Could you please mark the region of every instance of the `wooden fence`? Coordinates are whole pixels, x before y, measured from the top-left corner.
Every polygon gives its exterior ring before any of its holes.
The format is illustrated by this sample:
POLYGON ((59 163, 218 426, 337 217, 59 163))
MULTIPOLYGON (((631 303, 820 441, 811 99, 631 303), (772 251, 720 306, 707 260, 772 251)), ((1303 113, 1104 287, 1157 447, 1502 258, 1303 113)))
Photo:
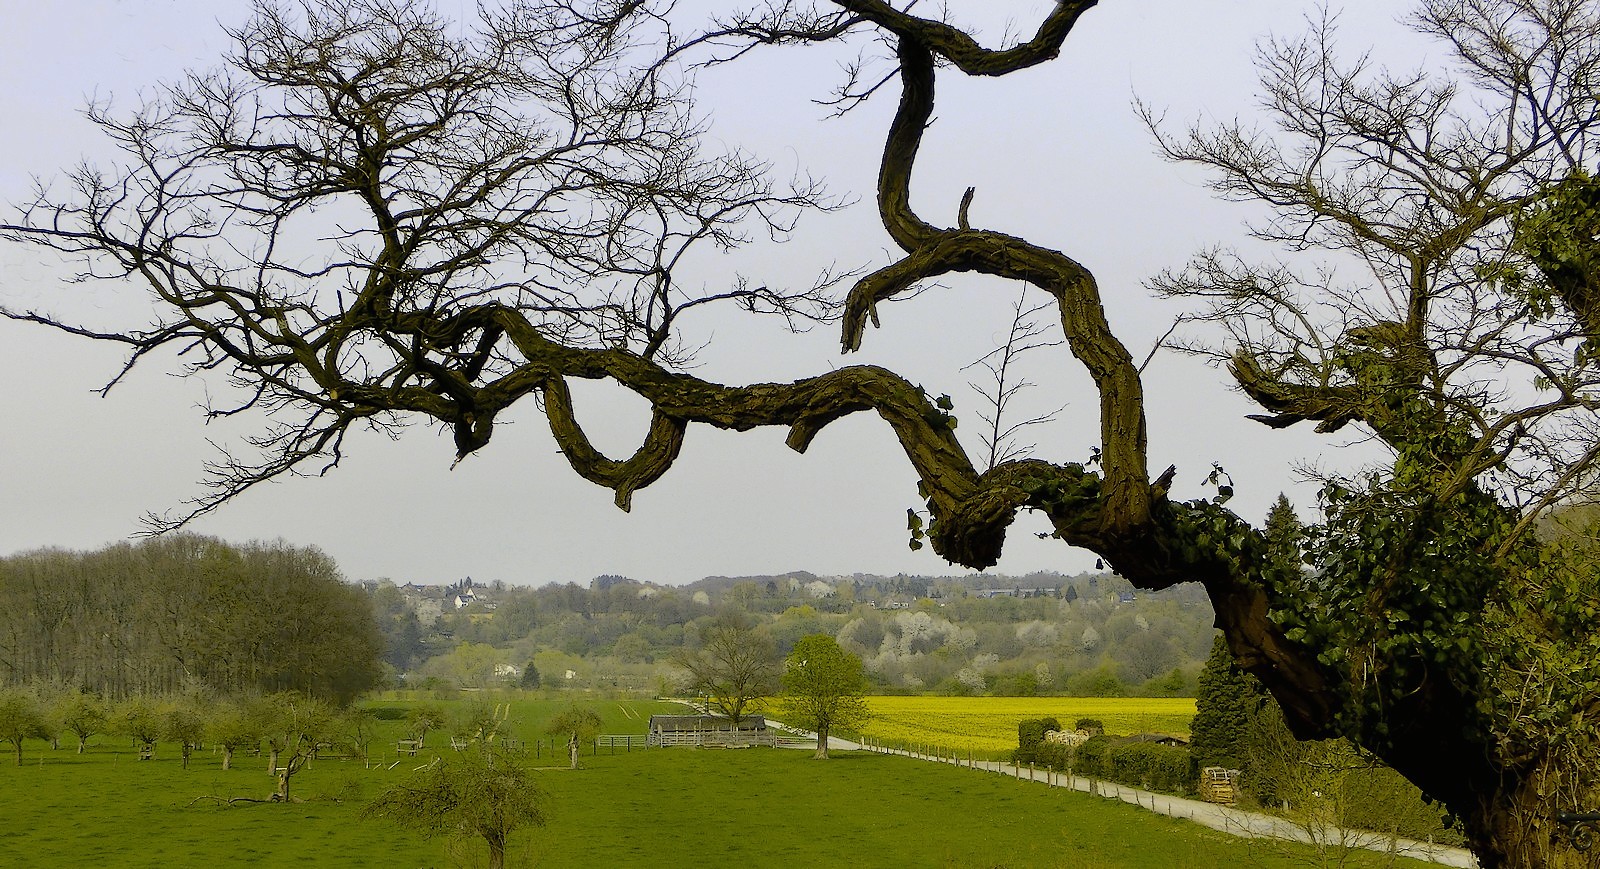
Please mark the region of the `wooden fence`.
POLYGON ((777 737, 770 729, 764 731, 720 729, 699 729, 695 730, 657 731, 648 735, 647 744, 653 746, 744 747, 751 746, 777 746, 777 737))

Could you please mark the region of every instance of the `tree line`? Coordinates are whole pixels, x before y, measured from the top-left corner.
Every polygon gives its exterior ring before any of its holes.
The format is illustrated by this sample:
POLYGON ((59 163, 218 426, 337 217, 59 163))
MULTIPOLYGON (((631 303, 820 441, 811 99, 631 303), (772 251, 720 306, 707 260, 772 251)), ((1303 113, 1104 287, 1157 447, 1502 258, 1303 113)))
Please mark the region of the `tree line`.
POLYGON ((93 553, 46 549, 0 559, 0 683, 17 684, 38 682, 62 685, 109 698, 199 692, 246 695, 296 691, 345 703, 378 682, 382 642, 367 596, 344 580, 334 562, 320 550, 279 543, 230 544, 210 537, 182 534, 108 546, 93 553))
POLYGON ((1211 609, 1198 585, 1180 586, 1157 593, 1136 592, 1130 583, 1112 574, 949 577, 856 577, 831 580, 824 595, 815 576, 712 578, 682 588, 601 576, 586 587, 571 582, 537 587, 496 586, 480 601, 421 623, 415 605, 391 582, 373 586, 373 603, 385 643, 385 661, 409 678, 479 688, 519 677, 494 677, 496 666, 530 667, 546 678, 572 669, 585 677, 624 673, 652 688, 673 672, 664 665, 712 644, 720 625, 747 624, 781 659, 806 635, 827 634, 864 661, 873 691, 881 693, 1155 695, 1178 696, 1191 693, 1214 634, 1211 609))

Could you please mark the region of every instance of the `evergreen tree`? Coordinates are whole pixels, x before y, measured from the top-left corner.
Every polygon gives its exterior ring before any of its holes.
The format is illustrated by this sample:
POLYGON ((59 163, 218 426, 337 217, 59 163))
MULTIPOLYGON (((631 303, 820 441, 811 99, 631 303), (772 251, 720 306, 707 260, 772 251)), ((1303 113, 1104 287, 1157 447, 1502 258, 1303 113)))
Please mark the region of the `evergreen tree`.
POLYGON ((1304 529, 1291 503, 1281 492, 1267 514, 1264 524, 1264 535, 1275 566, 1295 572, 1303 572, 1303 551, 1304 529))
MULTIPOLYGON (((1191 754, 1199 768, 1211 766, 1245 770, 1251 765, 1250 735, 1263 706, 1271 701, 1260 681, 1240 669, 1221 635, 1215 638, 1211 653, 1198 679, 1197 712, 1191 727, 1191 754)), ((1276 569, 1287 572, 1303 572, 1302 545, 1304 530, 1288 498, 1281 493, 1267 514, 1264 526, 1270 559, 1276 569)))
POLYGON ((1221 635, 1215 638, 1212 652, 1199 677, 1196 701, 1197 710, 1191 726, 1191 755, 1199 768, 1215 766, 1231 769, 1245 769, 1249 755, 1247 744, 1252 720, 1266 696, 1260 683, 1238 667, 1221 635))

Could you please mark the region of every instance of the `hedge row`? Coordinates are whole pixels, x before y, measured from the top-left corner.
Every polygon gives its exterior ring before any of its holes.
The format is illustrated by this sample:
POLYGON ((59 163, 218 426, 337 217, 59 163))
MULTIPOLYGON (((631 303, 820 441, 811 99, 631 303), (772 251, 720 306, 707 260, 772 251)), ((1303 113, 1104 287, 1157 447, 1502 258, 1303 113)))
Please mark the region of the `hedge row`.
POLYGON ((1018 737, 1019 747, 1013 753, 1013 761, 1019 763, 1034 763, 1039 747, 1044 744, 1044 737, 1047 732, 1061 730, 1058 720, 1052 717, 1046 717, 1035 719, 1025 719, 1018 722, 1018 737))
POLYGON ((1035 750, 1031 762, 1037 765, 1060 770, 1070 769, 1075 775, 1107 780, 1137 788, 1181 795, 1193 793, 1194 781, 1189 750, 1185 747, 1143 742, 1127 742, 1104 736, 1095 736, 1075 749, 1053 743, 1040 743, 1035 750))

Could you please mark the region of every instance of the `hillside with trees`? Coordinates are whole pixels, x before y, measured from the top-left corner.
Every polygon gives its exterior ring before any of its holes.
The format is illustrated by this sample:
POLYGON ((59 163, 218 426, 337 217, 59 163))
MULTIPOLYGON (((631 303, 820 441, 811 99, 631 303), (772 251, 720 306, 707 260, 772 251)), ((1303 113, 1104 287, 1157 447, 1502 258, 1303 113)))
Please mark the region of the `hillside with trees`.
POLYGON ((685 586, 668 586, 612 575, 533 588, 465 579, 451 584, 398 586, 386 580, 349 583, 321 551, 275 543, 232 544, 196 535, 173 535, 86 552, 42 550, 0 559, 0 684, 51 683, 111 698, 203 691, 232 696, 297 691, 344 702, 381 683, 473 689, 508 686, 678 692, 693 686, 689 664, 717 651, 721 629, 738 624, 776 664, 805 636, 825 633, 864 661, 872 690, 881 693, 1151 695, 1190 695, 1214 637, 1211 608, 1198 585, 1144 593, 1114 574, 820 576, 806 572, 740 577, 713 576, 685 586))
POLYGON ((473 688, 522 682, 530 665, 543 687, 629 688, 649 691, 682 689, 686 669, 672 662, 703 655, 729 621, 748 625, 779 659, 807 634, 827 634, 865 662, 873 690, 882 693, 1149 695, 1189 695, 1214 638, 1213 615, 1202 588, 1187 584, 1151 594, 1110 573, 946 576, 820 576, 800 571, 778 575, 711 577, 679 588, 613 576, 597 576, 587 586, 571 583, 529 588, 502 584, 396 585, 385 580, 367 584, 385 640, 385 662, 410 683, 473 688))

